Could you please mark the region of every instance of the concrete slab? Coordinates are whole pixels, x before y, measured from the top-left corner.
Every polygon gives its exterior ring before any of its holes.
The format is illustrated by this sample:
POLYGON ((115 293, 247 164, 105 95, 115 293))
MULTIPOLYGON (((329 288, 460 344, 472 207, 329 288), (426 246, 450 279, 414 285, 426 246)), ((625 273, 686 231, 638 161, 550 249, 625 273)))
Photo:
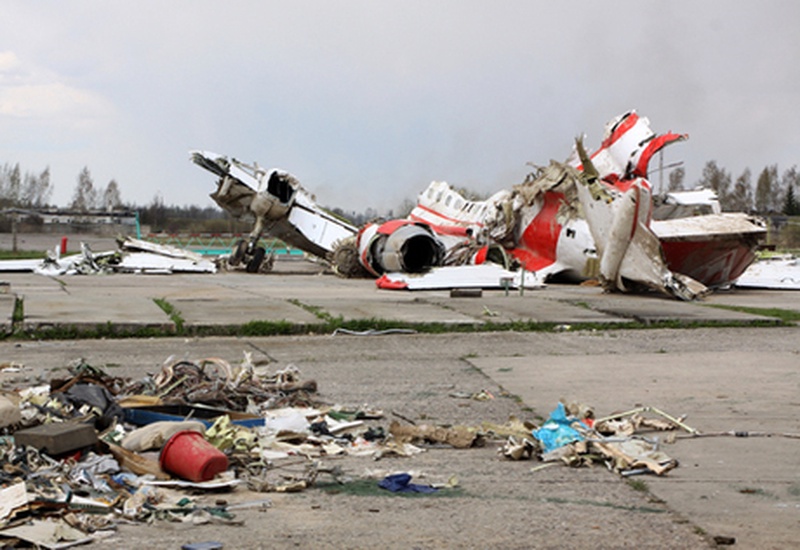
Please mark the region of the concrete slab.
POLYGON ((616 323, 632 320, 651 322, 672 320, 686 322, 744 322, 766 319, 760 316, 714 308, 709 304, 749 305, 759 304, 800 310, 800 293, 743 289, 712 295, 706 302, 686 303, 655 295, 606 294, 598 287, 566 285, 548 285, 546 289, 506 294, 502 291, 485 291, 481 298, 451 298, 448 291, 390 291, 377 289, 372 279, 347 280, 319 271, 319 265, 294 260, 288 268, 292 273, 250 274, 239 272, 223 272, 215 274, 149 275, 120 274, 105 276, 65 276, 57 279, 26 273, 6 273, 3 278, 9 285, 9 294, 24 296, 26 303, 26 320, 33 325, 58 323, 94 325, 112 322, 127 323, 160 324, 169 319, 152 301, 159 297, 178 308, 189 325, 198 325, 242 323, 254 320, 286 320, 299 323, 318 323, 318 318, 301 306, 317 307, 323 313, 349 320, 379 318, 410 322, 472 323, 526 321, 568 324, 585 322, 616 323), (211 306, 218 318, 215 322, 204 306, 211 306))
POLYGON ((604 293, 590 293, 584 292, 580 296, 584 305, 596 311, 645 323, 652 322, 677 321, 682 322, 742 322, 766 320, 766 317, 711 307, 707 307, 703 301, 691 302, 682 302, 665 296, 604 293))
POLYGON ((735 288, 728 291, 719 291, 714 293, 704 300, 705 303, 744 307, 749 307, 765 309, 773 308, 800 312, 800 291, 792 290, 775 290, 755 289, 735 288))
POLYGON ((321 322, 319 318, 304 309, 285 300, 281 300, 268 297, 260 297, 256 300, 251 296, 240 296, 235 297, 175 298, 169 301, 179 312, 187 327, 196 326, 237 325, 251 321, 288 322, 294 324, 312 324, 321 322))
POLYGON ((430 303, 456 311, 479 320, 498 322, 529 321, 539 323, 569 324, 574 323, 612 323, 629 322, 629 319, 551 298, 547 289, 526 292, 522 295, 517 292, 506 294, 502 291, 483 291, 482 298, 455 298, 425 295, 422 299, 430 303))
POLYGON ((73 326, 93 326, 109 323, 128 326, 168 326, 172 324, 168 316, 152 299, 133 297, 126 299, 113 289, 103 288, 73 288, 67 293, 46 295, 31 293, 24 296, 24 325, 28 328, 56 325, 73 326))
MULTIPOLYGON (((561 398, 594 406, 599 416, 643 405, 657 407, 676 416, 688 413, 687 424, 704 433, 738 431, 800 434, 800 375, 797 352, 777 352, 768 354, 740 351, 646 353, 478 358, 467 359, 509 391, 540 412, 552 410, 561 398)), ((796 538, 785 539, 785 530, 773 530, 784 535, 771 535, 770 524, 785 525, 787 521, 800 525, 800 441, 776 435, 772 437, 722 437, 685 439, 664 447, 665 452, 679 460, 682 465, 662 478, 651 476, 643 478, 654 493, 675 509, 683 511, 710 534, 732 536, 744 547, 789 547, 797 544, 796 538)))
POLYGON ((371 319, 383 319, 393 321, 431 323, 460 324, 480 324, 484 321, 435 304, 428 303, 422 299, 401 296, 396 299, 388 299, 384 297, 378 300, 374 299, 351 299, 347 300, 315 298, 303 300, 305 303, 320 308, 334 317, 340 317, 346 320, 371 319))
MULTIPOLYGON (((3 279, 10 284, 10 294, 23 298, 24 312, 24 326, 29 329, 44 326, 80 326, 91 327, 111 323, 127 327, 147 326, 154 327, 172 327, 169 317, 152 299, 160 295, 156 290, 172 276, 113 275, 71 276, 55 278, 28 273, 24 274, 4 274, 3 279)), ((180 284, 175 279, 172 284, 180 284)))

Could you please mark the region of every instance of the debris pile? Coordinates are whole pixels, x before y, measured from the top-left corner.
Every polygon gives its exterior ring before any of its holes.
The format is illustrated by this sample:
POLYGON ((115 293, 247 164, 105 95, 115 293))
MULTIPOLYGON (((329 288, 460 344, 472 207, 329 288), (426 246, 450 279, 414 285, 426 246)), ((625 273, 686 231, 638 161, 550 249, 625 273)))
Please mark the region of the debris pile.
POLYGON ((43 260, 6 260, 0 263, 0 271, 30 272, 47 276, 86 274, 134 273, 147 274, 194 273, 215 273, 218 269, 214 262, 193 251, 166 245, 162 245, 128 237, 121 237, 117 239, 118 250, 99 252, 93 252, 86 243, 81 243, 81 253, 62 256, 58 247, 48 252, 43 260))
MULTIPOLYGON (((384 412, 367 407, 330 406, 319 399, 316 380, 305 379, 294 365, 273 372, 267 364, 256 364, 247 352, 239 365, 215 357, 197 361, 169 358, 157 372, 140 379, 117 378, 80 360, 68 368, 69 376, 33 386, 0 393, 0 475, 0 537, 13 546, 21 541, 48 549, 109 537, 121 522, 179 521, 238 524, 231 505, 203 505, 194 492, 233 490, 239 486, 258 492, 296 492, 312 486, 320 474, 342 475, 336 468, 323 468, 320 458, 345 455, 364 456, 377 460, 387 456, 411 456, 424 450, 420 445, 436 443, 460 447, 482 444, 482 435, 474 429, 431 426, 404 426, 394 421, 388 430, 379 425, 384 412)), ((396 476, 390 491, 421 490, 406 479, 398 489, 396 476)), ((269 500, 259 499, 259 506, 268 507, 269 500)))
POLYGON ((670 457, 661 450, 661 441, 650 433, 682 429, 693 435, 698 432, 683 423, 682 419, 675 418, 653 407, 642 407, 596 420, 593 409, 577 404, 559 403, 545 423, 531 432, 532 439, 510 436, 500 452, 505 457, 516 460, 527 459, 536 456, 545 463, 561 462, 573 467, 603 463, 611 470, 626 476, 648 473, 661 475, 678 466, 678 461, 670 457), (648 418, 643 415, 648 412, 657 414, 660 418, 648 418))
MULTIPOLYGON (((621 474, 650 473, 662 475, 678 464, 659 449, 658 439, 641 435, 641 430, 690 429, 681 420, 651 408, 643 408, 596 420, 591 408, 560 404, 542 426, 512 418, 504 424, 485 423, 479 426, 419 424, 401 416, 386 425, 383 412, 366 406, 350 407, 326 404, 319 398, 316 380, 305 379, 294 365, 276 370, 269 364, 257 364, 247 352, 237 365, 216 357, 194 360, 168 358, 157 372, 140 379, 117 378, 80 360, 68 368, 70 376, 0 394, 0 500, 0 537, 52 549, 112 535, 119 523, 157 520, 238 525, 233 506, 217 500, 209 506, 202 497, 205 492, 244 489, 256 492, 297 492, 313 486, 321 474, 331 475, 336 482, 344 483, 341 468, 322 465, 325 458, 344 456, 368 457, 376 461, 388 456, 408 457, 436 447, 463 449, 484 446, 488 440, 497 440, 502 456, 516 460, 538 458, 546 464, 560 462, 575 466, 602 462, 621 474), (661 418, 646 418, 648 412, 661 418)), ((385 472, 377 486, 392 492, 429 492, 458 486, 455 476, 439 486, 412 484, 409 472, 385 472)), ((476 393, 452 392, 449 397, 485 401, 495 399, 487 389, 476 393)), ((245 504, 268 508, 270 501, 262 498, 245 504)))

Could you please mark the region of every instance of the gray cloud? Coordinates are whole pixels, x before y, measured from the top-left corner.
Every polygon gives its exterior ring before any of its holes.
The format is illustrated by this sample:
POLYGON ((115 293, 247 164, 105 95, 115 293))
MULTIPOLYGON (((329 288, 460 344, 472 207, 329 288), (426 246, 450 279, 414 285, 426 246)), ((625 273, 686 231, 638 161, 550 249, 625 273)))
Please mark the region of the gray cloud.
POLYGON ((392 208, 437 178, 485 192, 520 182, 528 163, 567 158, 574 136, 586 132, 589 144, 598 144, 605 121, 633 107, 650 119, 654 130, 688 132, 691 139, 668 150, 669 161, 685 160, 689 183, 699 178, 704 163, 711 159, 737 175, 747 166, 757 174, 768 163, 787 169, 798 162, 800 110, 795 107, 800 76, 791 64, 800 44, 791 27, 800 14, 800 5, 790 1, 760 2, 573 2, 564 7, 548 2, 357 2, 153 1, 114 3, 89 0, 65 2, 8 2, 0 27, 0 109, 2 162, 19 162, 33 172, 50 165, 58 203, 70 200, 80 168, 88 166, 100 186, 114 177, 120 184, 124 200, 144 204, 160 193, 168 203, 210 205, 211 180, 187 161, 189 148, 206 149, 293 171, 328 206, 392 208), (37 94, 23 88, 36 85, 37 94))

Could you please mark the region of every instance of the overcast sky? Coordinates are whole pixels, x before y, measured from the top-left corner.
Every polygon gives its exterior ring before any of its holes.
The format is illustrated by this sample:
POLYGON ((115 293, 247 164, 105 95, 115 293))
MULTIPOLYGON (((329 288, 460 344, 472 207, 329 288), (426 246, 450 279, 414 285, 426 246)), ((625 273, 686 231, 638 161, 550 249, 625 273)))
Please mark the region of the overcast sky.
POLYGON ((20 164, 23 172, 39 173, 49 166, 54 187, 52 202, 65 207, 73 196, 79 171, 88 166, 98 189, 116 179, 124 202, 146 205, 159 193, 166 204, 212 206, 213 176, 189 162, 189 149, 202 149, 293 172, 323 205, 357 211, 372 206, 382 212, 421 192, 434 179, 483 192, 495 191, 523 181, 529 161, 538 164, 567 159, 575 136, 586 133, 588 146, 597 147, 606 121, 631 109, 649 118, 654 131, 689 133, 689 140, 666 149, 665 162, 684 161, 689 185, 697 181, 705 163, 712 159, 736 177, 748 166, 755 177, 767 165, 777 164, 780 173, 800 162, 800 1, 612 1, 376 1, 322 0, 262 1, 149 0, 125 1, 0 0, 0 163, 20 164))

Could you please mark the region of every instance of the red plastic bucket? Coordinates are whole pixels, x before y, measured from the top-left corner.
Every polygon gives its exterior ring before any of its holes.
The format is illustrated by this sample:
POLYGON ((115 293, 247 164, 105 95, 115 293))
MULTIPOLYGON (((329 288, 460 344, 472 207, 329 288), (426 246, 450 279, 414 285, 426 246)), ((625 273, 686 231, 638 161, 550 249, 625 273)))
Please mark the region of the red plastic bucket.
POLYGON ((197 482, 210 480, 218 474, 225 471, 228 467, 228 460, 226 456, 207 441, 201 433, 194 431, 187 430, 175 433, 166 443, 160 453, 159 461, 162 469, 184 479, 197 482))

